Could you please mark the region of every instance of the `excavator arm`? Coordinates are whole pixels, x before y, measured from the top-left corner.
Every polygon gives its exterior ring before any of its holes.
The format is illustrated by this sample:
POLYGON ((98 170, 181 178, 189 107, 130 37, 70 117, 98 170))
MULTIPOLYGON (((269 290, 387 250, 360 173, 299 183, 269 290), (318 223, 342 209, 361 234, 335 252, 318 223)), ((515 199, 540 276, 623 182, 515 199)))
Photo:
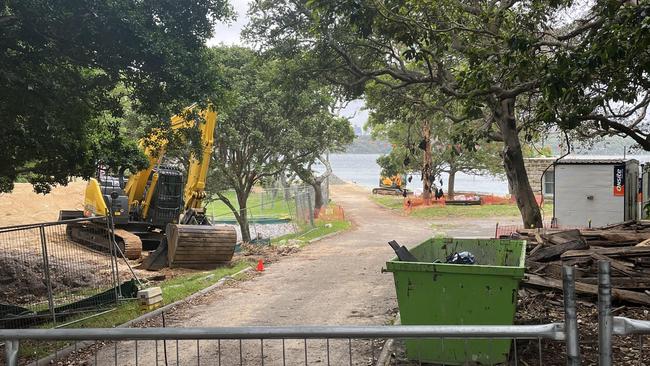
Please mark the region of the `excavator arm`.
MULTIPOLYGON (((199 112, 199 116, 205 121, 199 125, 201 136, 201 159, 197 159, 192 153, 189 160, 188 174, 183 194, 184 198, 184 212, 192 208, 197 209, 201 208, 202 201, 205 197, 205 185, 214 139, 213 135, 217 116, 213 106, 209 105, 206 109, 199 112)), ((140 207, 142 218, 146 219, 149 215, 149 211, 153 197, 154 190, 147 187, 155 187, 158 180, 158 173, 153 170, 162 162, 168 143, 160 131, 155 131, 149 138, 149 143, 145 146, 144 142, 140 142, 150 163, 147 168, 132 175, 129 179, 125 189, 130 207, 140 207)), ((185 118, 186 113, 194 109, 197 105, 192 105, 186 109, 185 113, 172 116, 170 128, 174 130, 195 127, 196 120, 185 118)))
MULTIPOLYGON (((114 240, 129 259, 139 259, 142 249, 142 239, 160 238, 155 251, 150 254, 142 264, 145 269, 159 269, 165 266, 193 268, 212 268, 220 263, 229 262, 233 256, 237 237, 235 229, 229 226, 214 226, 207 220, 202 206, 205 195, 205 187, 214 140, 213 136, 217 115, 212 105, 198 113, 202 117, 200 122, 186 117, 197 105, 193 105, 180 114, 172 117, 170 127, 174 130, 197 127, 201 134, 201 155, 190 154, 186 180, 182 186, 182 173, 176 169, 161 165, 168 143, 162 131, 156 131, 149 137, 150 143, 141 143, 149 160, 147 168, 132 175, 123 191, 121 177, 105 177, 101 183, 96 179, 91 179, 86 192, 85 212, 62 211, 60 216, 106 214, 109 206, 115 209, 113 213, 115 226, 114 240), (107 195, 121 192, 118 197, 109 202, 107 195)), ((112 245, 106 232, 106 225, 90 226, 84 223, 69 223, 66 231, 72 240, 91 247, 109 251, 112 245)))
POLYGON ((211 105, 200 114, 206 122, 200 125, 201 134, 202 154, 201 161, 192 156, 190 158, 187 181, 185 185, 184 194, 185 210, 202 208, 202 204, 205 194, 206 180, 214 142, 214 130, 216 126, 216 120, 217 118, 215 109, 211 105))

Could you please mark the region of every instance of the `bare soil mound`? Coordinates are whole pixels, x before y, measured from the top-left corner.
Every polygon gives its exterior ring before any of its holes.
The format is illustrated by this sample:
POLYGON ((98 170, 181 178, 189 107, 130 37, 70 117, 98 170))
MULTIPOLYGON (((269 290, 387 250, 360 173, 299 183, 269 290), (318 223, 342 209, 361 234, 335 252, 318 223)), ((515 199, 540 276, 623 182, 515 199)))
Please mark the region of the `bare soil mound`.
MULTIPOLYGON (((0 296, 3 302, 15 305, 32 304, 37 301, 47 299, 47 290, 46 279, 42 259, 36 256, 25 257, 14 253, 6 253, 0 260, 0 296)), ((53 257, 50 261, 50 283, 54 293, 60 293, 88 288, 94 288, 104 282, 108 282, 108 278, 102 278, 103 273, 98 273, 97 268, 80 263, 72 264, 53 257)))
POLYGON ((12 193, 0 194, 0 227, 51 221, 58 220, 59 210, 74 210, 83 208, 83 200, 86 182, 81 180, 69 182, 68 186, 61 186, 53 188, 51 193, 45 195, 35 193, 31 184, 25 183, 17 183, 12 193))

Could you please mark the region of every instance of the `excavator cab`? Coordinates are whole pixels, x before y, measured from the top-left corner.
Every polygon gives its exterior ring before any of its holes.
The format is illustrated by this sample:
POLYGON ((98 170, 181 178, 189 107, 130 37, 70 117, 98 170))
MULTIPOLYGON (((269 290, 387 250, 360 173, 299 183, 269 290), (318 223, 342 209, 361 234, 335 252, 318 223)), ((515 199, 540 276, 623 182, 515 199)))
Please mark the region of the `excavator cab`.
POLYGON ((158 176, 157 183, 154 187, 155 191, 152 198, 148 221, 154 226, 159 228, 164 229, 168 223, 177 223, 183 206, 183 189, 184 185, 182 172, 177 169, 162 167, 157 169, 158 176))

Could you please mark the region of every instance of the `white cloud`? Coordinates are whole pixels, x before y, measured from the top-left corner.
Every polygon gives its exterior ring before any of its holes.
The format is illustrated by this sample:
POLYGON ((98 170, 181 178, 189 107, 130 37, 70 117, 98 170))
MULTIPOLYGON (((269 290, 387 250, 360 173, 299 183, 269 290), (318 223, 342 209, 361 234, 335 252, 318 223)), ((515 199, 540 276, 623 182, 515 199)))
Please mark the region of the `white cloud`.
POLYGON ((242 45, 245 43, 241 40, 240 33, 249 20, 247 13, 249 5, 249 0, 229 0, 237 15, 237 20, 230 24, 220 23, 214 28, 214 36, 206 42, 208 46, 213 46, 221 44, 230 45, 242 45))
POLYGON ((345 106, 338 114, 343 117, 349 118, 353 126, 363 127, 368 119, 368 110, 363 109, 365 106, 365 101, 362 99, 358 99, 352 101, 345 106))

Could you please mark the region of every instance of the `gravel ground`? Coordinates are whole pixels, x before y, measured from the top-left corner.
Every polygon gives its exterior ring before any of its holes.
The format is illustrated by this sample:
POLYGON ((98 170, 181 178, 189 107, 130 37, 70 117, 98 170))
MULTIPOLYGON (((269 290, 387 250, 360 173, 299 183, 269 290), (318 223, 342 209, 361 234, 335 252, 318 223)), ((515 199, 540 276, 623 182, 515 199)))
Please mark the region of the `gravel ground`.
MULTIPOLYGON (((279 224, 251 224, 250 227, 251 237, 256 238, 274 238, 288 234, 295 233, 297 228, 291 223, 281 223, 279 224)), ((240 227, 237 225, 227 225, 234 227, 237 232, 237 240, 240 241, 242 240, 241 231, 240 227)))

